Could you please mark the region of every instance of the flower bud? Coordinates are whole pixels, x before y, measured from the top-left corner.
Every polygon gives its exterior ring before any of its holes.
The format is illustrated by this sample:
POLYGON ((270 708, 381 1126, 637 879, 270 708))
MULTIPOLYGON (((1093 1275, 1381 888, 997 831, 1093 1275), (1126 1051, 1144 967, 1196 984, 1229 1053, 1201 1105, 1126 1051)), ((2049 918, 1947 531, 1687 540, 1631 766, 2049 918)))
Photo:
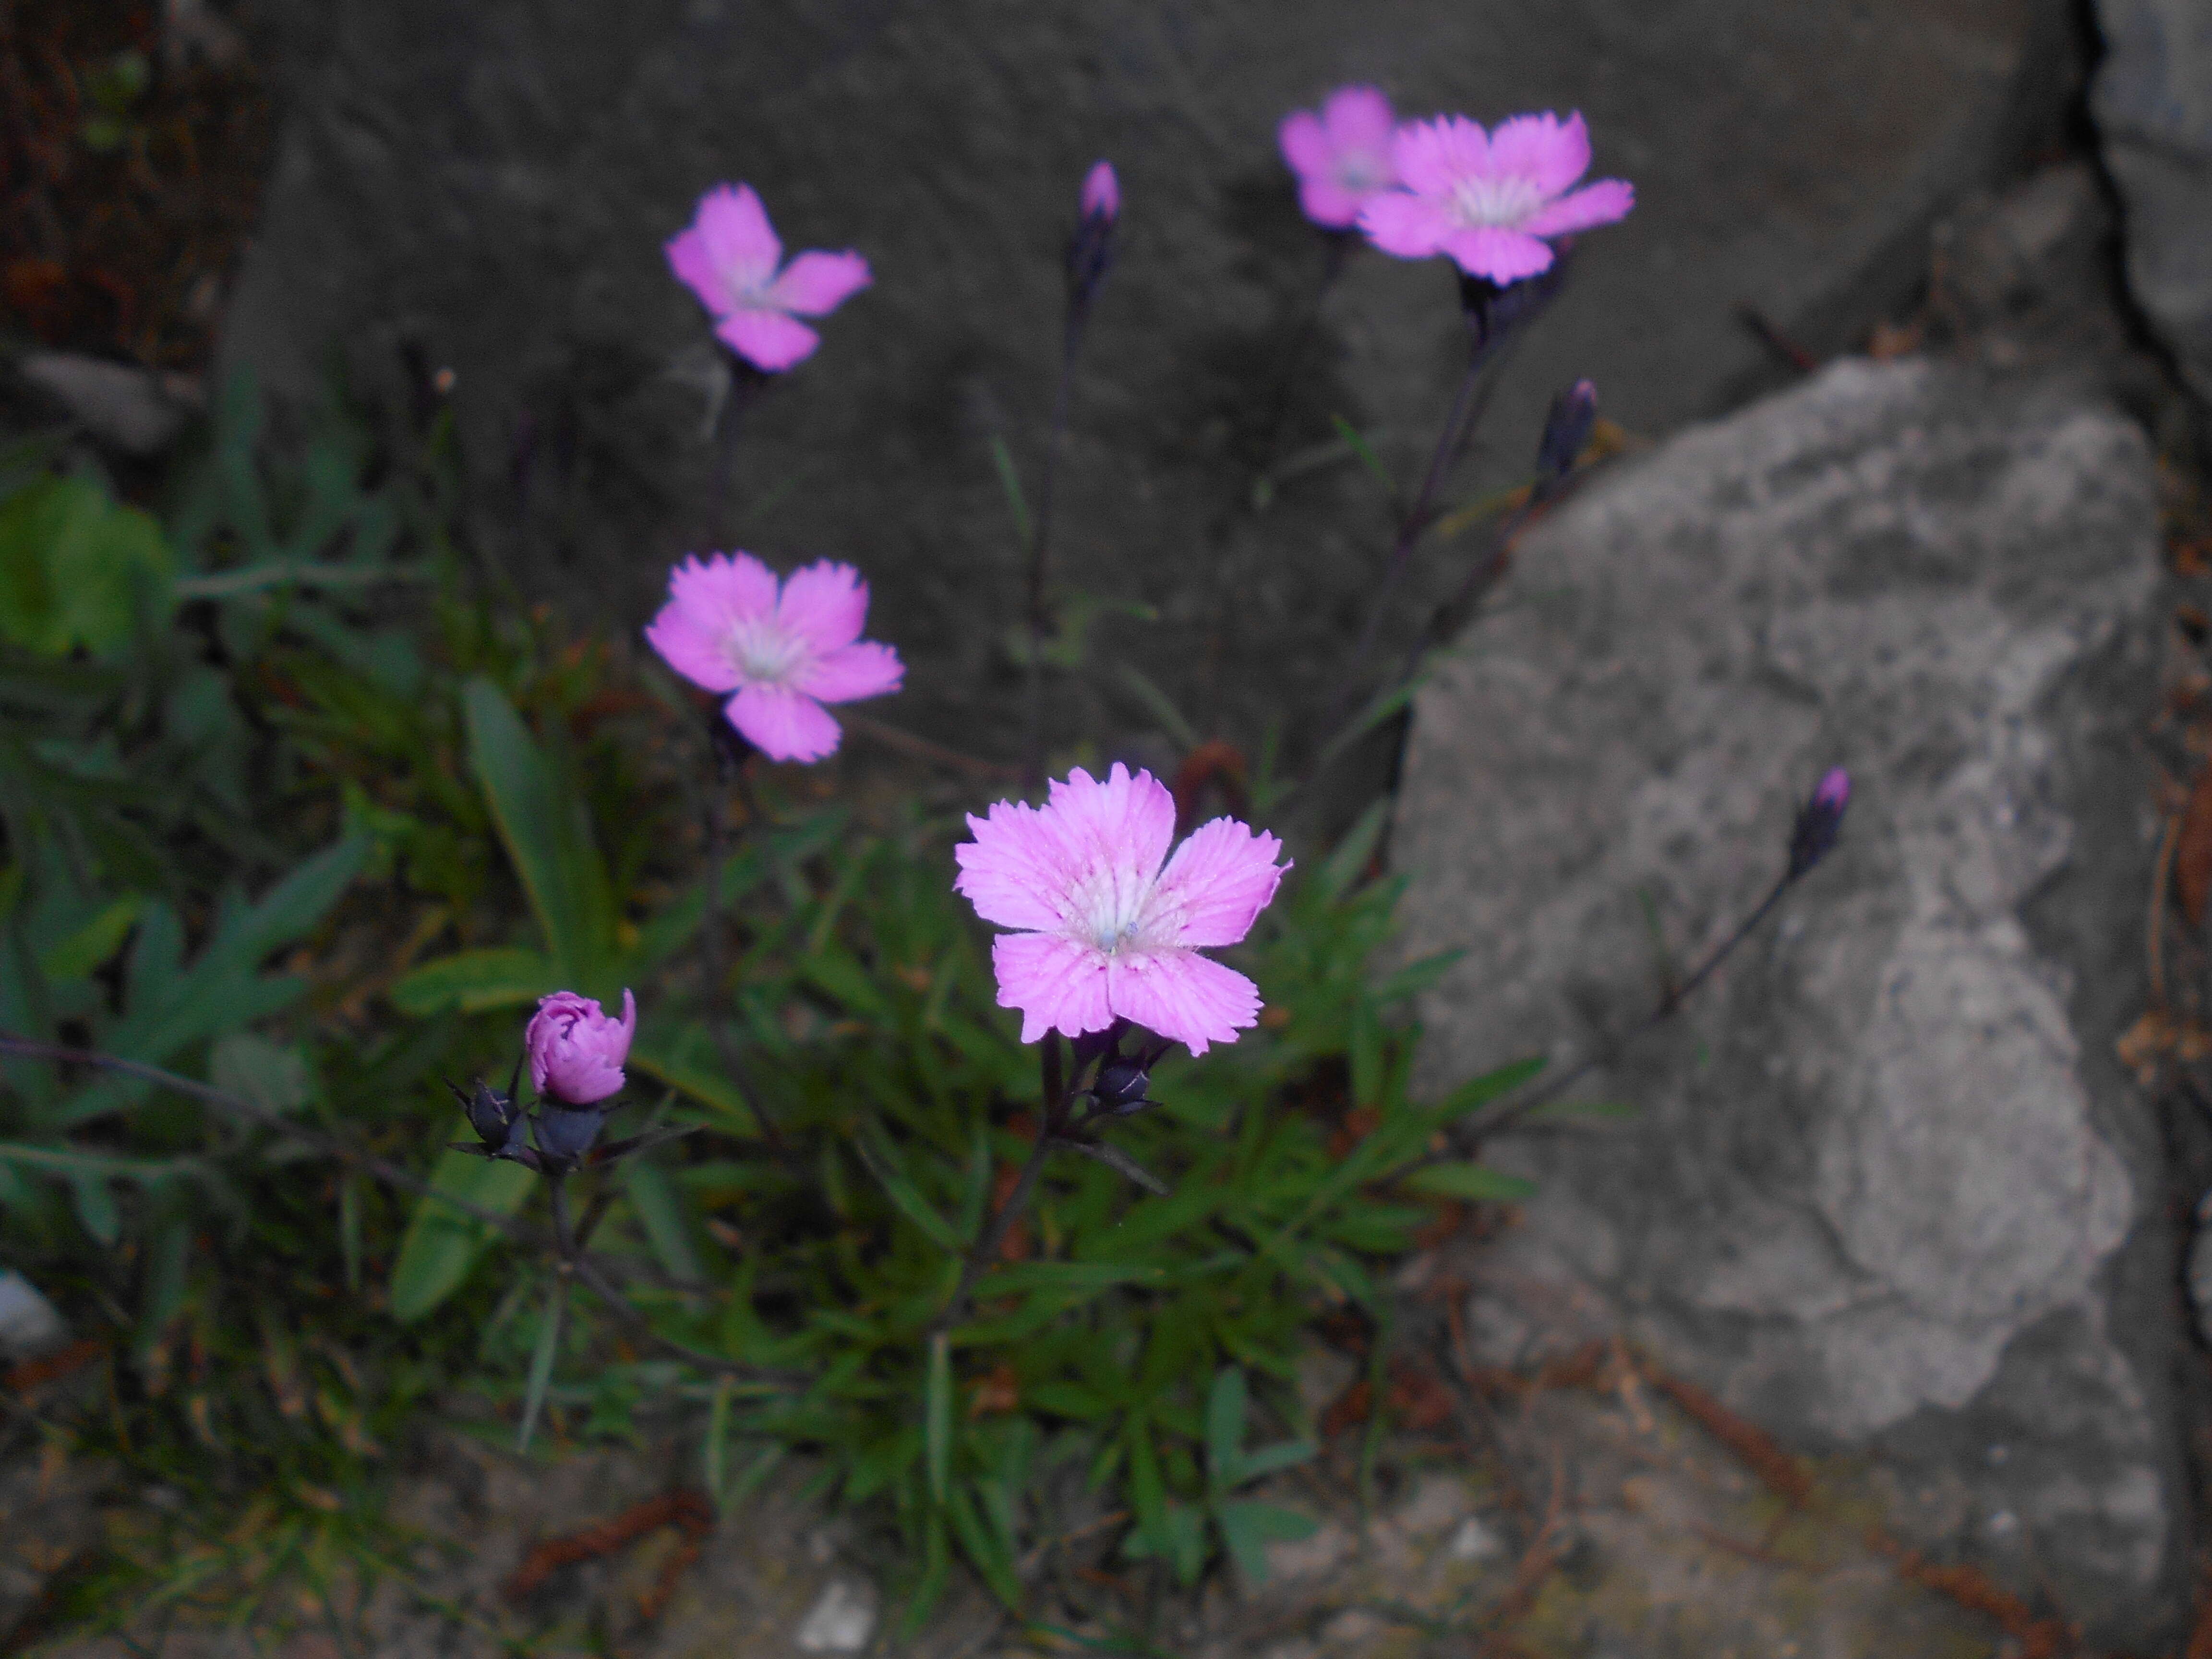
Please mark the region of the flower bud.
POLYGON ((1088 310, 1114 260, 1120 201, 1118 180, 1110 163, 1102 160, 1092 167, 1081 190, 1079 222, 1066 249, 1066 268, 1071 314, 1077 326, 1088 310))
POLYGON ((588 1105, 617 1093, 624 1085, 623 1066, 636 1024, 634 994, 624 990, 623 1018, 618 1022, 606 1016, 597 1001, 564 989, 542 999, 525 1032, 525 1044, 532 1084, 541 1097, 573 1107, 588 1105))
POLYGON ((1835 844, 1850 799, 1850 785, 1848 773, 1843 767, 1835 767, 1823 776, 1812 795, 1797 814, 1790 841, 1788 879, 1794 880, 1806 874, 1826 856, 1835 844))
POLYGON ((582 1159, 594 1144, 609 1114, 596 1107, 569 1108, 549 1103, 541 1107, 534 1121, 538 1148, 556 1172, 564 1171, 582 1159))
POLYGON ((1536 464, 1539 490, 1548 490, 1567 476, 1589 441, 1596 416, 1596 395, 1593 382, 1584 378, 1554 397, 1545 421, 1536 464))
POLYGON ((1080 197, 1080 212, 1085 220, 1100 216, 1110 222, 1118 217, 1120 196, 1117 176, 1109 161, 1102 159, 1096 163, 1086 177, 1080 197))

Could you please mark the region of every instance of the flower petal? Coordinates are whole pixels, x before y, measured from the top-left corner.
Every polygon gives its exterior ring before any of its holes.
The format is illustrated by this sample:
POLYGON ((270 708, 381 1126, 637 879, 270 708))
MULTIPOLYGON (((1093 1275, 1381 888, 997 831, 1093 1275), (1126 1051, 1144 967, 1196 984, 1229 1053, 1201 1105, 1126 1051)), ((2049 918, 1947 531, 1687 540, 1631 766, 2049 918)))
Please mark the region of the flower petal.
POLYGON ((1488 138, 1479 124, 1457 115, 1409 124, 1398 129, 1392 143, 1393 165, 1401 184, 1420 196, 1448 197, 1462 179, 1490 176, 1491 164, 1488 138))
POLYGON ((802 669, 793 682, 795 689, 823 703, 837 703, 890 694, 900 689, 903 666, 893 648, 879 642, 862 641, 829 653, 802 669))
POLYGON ((1386 95, 1370 85, 1350 85, 1334 91, 1322 106, 1322 122, 1334 152, 1372 151, 1388 156, 1396 125, 1395 113, 1386 95))
POLYGON ((870 285, 873 278, 866 259, 854 251, 840 252, 809 252, 799 253, 769 287, 765 296, 783 311, 804 316, 819 316, 832 311, 847 298, 870 285))
POLYGON ((854 566, 823 559, 793 572, 785 581, 776 611, 778 628, 789 636, 803 641, 814 653, 823 656, 858 640, 864 624, 868 604, 868 588, 854 566))
POLYGON ((741 184, 733 188, 725 185, 710 191, 700 200, 694 222, 708 259, 719 279, 734 294, 755 292, 765 287, 773 277, 782 251, 759 198, 750 185, 741 184))
POLYGON ((811 763, 825 757, 837 750, 842 732, 837 722, 814 700, 786 686, 756 684, 744 686, 726 708, 727 717, 738 732, 773 760, 811 763))
POLYGON ((703 239, 695 226, 682 231, 665 243, 665 254, 672 273, 691 290, 710 313, 719 318, 732 309, 732 301, 727 286, 714 268, 703 239))
POLYGON ((1634 190, 1627 181, 1609 179, 1599 180, 1551 203, 1523 222, 1520 228, 1528 234, 1540 236, 1558 235, 1614 222, 1626 216, 1634 205, 1634 190))
POLYGON ((999 986, 998 1006, 1023 1012, 1022 1042, 1035 1042, 1051 1029, 1072 1036, 1104 1029, 1112 1020, 1107 990, 1107 968, 1104 955, 1062 937, 1035 933, 1001 935, 993 941, 993 965, 999 986))
POLYGON ((670 584, 672 601, 694 614, 707 627, 721 631, 763 621, 775 615, 778 587, 777 577, 763 562, 740 550, 732 555, 714 554, 703 561, 692 555, 671 569, 670 584))
POLYGON ((1279 146, 1287 166, 1303 179, 1328 174, 1333 165, 1334 152, 1321 119, 1311 112, 1300 110, 1285 118, 1279 127, 1279 146))
POLYGON ((1175 945, 1184 947, 1229 945, 1241 941, 1273 895, 1286 866, 1275 864, 1282 843, 1272 835, 1254 831, 1237 820, 1221 817, 1200 827, 1176 849, 1163 873, 1147 907, 1147 936, 1171 938, 1175 945))
POLYGON ((1455 221, 1437 204, 1404 191, 1385 191, 1369 198, 1358 215, 1358 225, 1376 248, 1401 258, 1426 258, 1442 252, 1458 228, 1455 221))
POLYGON ((1586 126, 1579 112, 1573 113, 1563 125, 1553 112, 1516 116, 1500 124, 1490 137, 1491 159, 1495 176, 1523 178, 1534 184, 1547 198, 1568 190, 1589 169, 1591 149, 1586 126))
POLYGON ((818 336, 813 329, 781 313, 748 307, 733 311, 717 325, 714 333, 733 351, 765 372, 776 373, 789 369, 812 354, 818 343, 818 336))
POLYGON ((1348 228, 1357 223, 1364 204, 1374 198, 1374 191, 1352 192, 1326 177, 1306 177, 1300 182, 1300 204, 1306 217, 1316 225, 1333 229, 1348 228))
POLYGON ((1112 1012, 1187 1046, 1194 1055, 1202 1055, 1212 1042, 1235 1042, 1237 1031, 1255 1024, 1261 1005, 1256 985, 1247 977, 1210 959, 1185 950, 1150 952, 1124 952, 1107 959, 1107 996, 1112 1012))
POLYGON ((1553 253, 1548 244, 1521 230, 1488 226, 1457 230, 1446 240, 1444 246, 1460 268, 1470 276, 1483 276, 1502 285, 1543 272, 1553 264, 1553 253))
POLYGON ((958 844, 953 851, 961 872, 953 884, 984 920, 1007 927, 1055 933, 1065 927, 1072 914, 1071 892, 1079 874, 1055 821, 1026 803, 1002 801, 994 804, 987 817, 967 817, 973 841, 958 844))
POLYGON ((1133 775, 1118 762, 1103 783, 1079 767, 1064 781, 1053 781, 1042 816, 1060 837, 1067 860, 1079 877, 1070 897, 1073 916, 1088 920, 1109 915, 1133 920, 1169 850, 1175 831, 1175 810, 1172 794, 1146 770, 1133 775))
POLYGON ((743 682, 731 653, 726 632, 710 630, 697 614, 672 599, 644 630, 648 643, 674 672, 707 690, 718 692, 734 691, 743 682))

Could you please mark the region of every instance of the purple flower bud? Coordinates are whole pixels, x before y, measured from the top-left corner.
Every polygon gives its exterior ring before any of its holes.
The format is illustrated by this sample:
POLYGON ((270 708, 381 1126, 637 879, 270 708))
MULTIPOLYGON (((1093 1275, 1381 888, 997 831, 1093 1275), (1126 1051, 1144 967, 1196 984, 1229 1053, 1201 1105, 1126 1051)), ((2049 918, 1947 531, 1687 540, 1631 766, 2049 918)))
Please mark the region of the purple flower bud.
POLYGON ((1553 398, 1544 425, 1536 465, 1539 489, 1547 489, 1566 477, 1587 443, 1596 417, 1596 395, 1594 383, 1584 378, 1553 398))
POLYGON ((1084 219, 1102 218, 1110 222, 1119 217, 1120 195, 1117 176, 1110 162, 1103 159, 1096 163, 1085 178, 1080 198, 1080 211, 1084 219))
POLYGON ((618 1022, 606 1016, 597 1001, 564 989, 542 999, 525 1032, 525 1045, 532 1083, 540 1097, 571 1106, 586 1106, 616 1094, 624 1085, 623 1068, 636 1025, 634 994, 624 990, 623 1018, 618 1022))
POLYGON ((1848 771, 1838 766, 1825 774, 1811 796, 1797 814, 1790 841, 1788 879, 1795 880, 1807 873, 1826 857, 1835 844, 1850 799, 1850 787, 1848 771))
POLYGON ((1079 327, 1113 262, 1120 202, 1119 183, 1110 163, 1102 160, 1092 167, 1081 190, 1079 222, 1066 249, 1066 267, 1072 325, 1079 327))

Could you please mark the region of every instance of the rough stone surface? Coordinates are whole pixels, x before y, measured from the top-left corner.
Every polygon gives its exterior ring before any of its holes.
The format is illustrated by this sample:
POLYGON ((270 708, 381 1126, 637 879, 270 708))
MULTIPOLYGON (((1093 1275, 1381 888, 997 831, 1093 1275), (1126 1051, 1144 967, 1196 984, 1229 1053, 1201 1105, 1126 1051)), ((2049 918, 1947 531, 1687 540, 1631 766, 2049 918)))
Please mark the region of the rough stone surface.
POLYGON ((2063 383, 1846 360, 1800 389, 1682 436, 1604 479, 1525 541, 1507 589, 1417 703, 1394 857, 1413 874, 1411 949, 1468 951, 1426 1006, 1432 1079, 1456 1078, 1536 1048, 1581 1053, 1627 1026, 1656 995, 1656 960, 1695 962, 1776 878, 1793 804, 1830 763, 1848 764, 1856 786, 1842 846, 1696 1002, 1589 1091, 1640 1109, 1632 1123, 1600 1133, 1532 1130, 1498 1142, 1494 1156, 1543 1183, 1475 1304, 1474 1325, 1500 1362, 1532 1343, 1622 1326, 1727 1402, 1804 1447, 1871 1453, 1894 1481, 1901 1528, 1968 1556, 2109 1640, 2140 1644, 2171 1633, 2190 1544, 2168 1369, 2179 1279, 2154 1124, 2110 1054, 2142 992, 2133 927, 2150 860, 2148 784, 2130 750, 2153 697, 2148 605, 2157 569, 2153 471, 2141 431, 2063 383))
POLYGON ((2124 200, 2129 285, 2198 397, 2212 399, 2212 11, 2197 0, 2097 0, 2095 9, 2106 50, 2092 88, 2092 112, 2103 139, 2105 161, 2124 200))
MULTIPOLYGON (((1262 514, 1249 507, 1285 362, 1324 261, 1273 148, 1279 118, 1349 78, 1378 80, 1408 112, 1582 107, 1595 136, 1597 170, 1635 179, 1640 202, 1627 224, 1585 239, 1573 288, 1510 367, 1480 463, 1494 477, 1525 467, 1545 398, 1576 375, 1596 376, 1611 415, 1646 432, 1709 411, 1773 369, 1735 313, 1749 302, 1815 350, 1832 349, 1919 277, 1927 224, 1951 197, 1995 173, 2057 109, 2066 56, 2061 0, 1577 1, 1533 15, 1504 1, 1385 0, 1358 8, 1282 0, 1212 5, 659 0, 619 8, 395 1, 286 12, 301 33, 266 219, 228 309, 224 358, 301 392, 335 360, 369 391, 450 366, 483 538, 527 580, 643 620, 670 559, 707 535, 705 403, 716 362, 699 307, 663 269, 660 249, 707 185, 738 176, 758 185, 789 246, 859 247, 878 282, 826 323, 823 349, 748 416, 716 536, 783 558, 830 552, 869 568, 881 625, 912 665, 896 717, 1004 755, 1020 721, 1000 641, 1018 612, 1018 557, 989 441, 1003 434, 1034 489, 1060 332, 1059 252, 1084 168, 1108 154, 1124 180, 1124 252, 1097 313, 1059 497, 1060 571, 1071 589, 1158 607, 1158 622, 1101 624, 1202 724, 1249 741, 1267 716, 1322 702, 1387 544, 1386 511, 1347 451, 1328 452, 1334 413, 1365 428, 1401 477, 1421 466, 1458 369, 1460 329, 1445 270, 1360 255, 1328 298, 1273 453, 1304 458, 1262 514)), ((1148 717, 1107 675, 1060 712, 1060 730, 1142 727, 1148 717)), ((1412 591, 1408 628, 1434 596, 1412 591)))

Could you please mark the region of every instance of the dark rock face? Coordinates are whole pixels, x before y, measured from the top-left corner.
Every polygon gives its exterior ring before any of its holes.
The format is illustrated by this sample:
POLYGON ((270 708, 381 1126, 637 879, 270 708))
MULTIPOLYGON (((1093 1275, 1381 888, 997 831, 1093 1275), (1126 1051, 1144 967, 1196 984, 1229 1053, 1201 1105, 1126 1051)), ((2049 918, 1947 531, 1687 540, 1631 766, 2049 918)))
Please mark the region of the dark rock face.
POLYGON ((2104 158, 2124 200, 2129 285, 2197 397, 2212 400, 2212 12, 2196 0, 2098 0, 2096 13, 2107 50, 2093 86, 2092 110, 2104 141, 2104 158))
POLYGON ((2179 1273, 2154 1120, 2112 1056, 2144 993, 2132 928, 2151 859, 2151 798, 2132 740, 2154 706, 2154 488, 2141 431, 2061 382, 1845 360, 1802 387, 1689 433, 1593 486, 1525 542, 1507 588, 1417 703, 1395 857, 1411 873, 1412 950, 1469 950, 1424 1009, 1440 1081, 1536 1049, 1588 1053, 1652 1005, 1655 952, 1693 963, 1778 877, 1794 805, 1831 764, 1848 765, 1856 787, 1840 845, 1694 1004, 1585 1094, 1638 1107, 1635 1121, 1595 1133, 1519 1131, 1492 1153, 1542 1183, 1469 1318, 1505 1361, 1560 1307, 1619 1325, 1795 1445, 1871 1456, 1895 1498, 1895 1524, 2083 1620, 2100 1642, 2143 1649, 2168 1636, 2183 1607, 2187 1504, 2170 1374, 2179 1273))
MULTIPOLYGON (((395 1, 295 12, 301 32, 277 179, 229 315, 224 356, 299 394, 339 355, 361 386, 450 366, 483 537, 527 580, 641 623, 672 558, 707 541, 741 543, 782 562, 826 554, 860 562, 876 582, 878 626, 913 665, 895 717, 1004 755, 1020 726, 1000 642, 1019 613, 1018 555, 989 445, 1004 437, 1033 490, 1060 331, 1060 253, 1085 167, 1109 155, 1124 181, 1123 254, 1097 311, 1060 496, 1058 567, 1067 588, 1158 609, 1151 624, 1110 613, 1100 627, 1206 726, 1249 741, 1271 714, 1297 720, 1321 702, 1388 544, 1387 511, 1357 464, 1325 447, 1336 414, 1370 431, 1399 476, 1418 475, 1460 365, 1461 332, 1447 270, 1359 254, 1327 301, 1277 432, 1277 392, 1324 262, 1273 148, 1277 120, 1344 81, 1377 81, 1407 113, 1583 108, 1596 140, 1595 173, 1633 179, 1640 204, 1627 224, 1586 237, 1571 290, 1510 366, 1480 462, 1492 481, 1525 469, 1549 393, 1589 374, 1616 419, 1648 432, 1713 410, 1772 371, 1734 311, 1748 301, 1816 350, 1829 348, 1920 274, 1925 226, 1949 198, 1993 173, 2057 103, 2060 0, 1875 0, 1778 7, 1749 0, 1577 0, 1534 14, 1498 0, 1218 5, 651 0, 620 8, 395 1), (660 250, 705 187, 727 178, 757 185, 789 247, 859 248, 878 281, 823 325, 824 345, 747 416, 721 520, 705 524, 710 452, 701 429, 715 362, 704 316, 664 268, 660 250), (1256 472, 1304 452, 1264 512, 1251 506, 1256 472)), ((1060 730, 1142 727, 1109 672, 1091 704, 1065 685, 1060 730)))

